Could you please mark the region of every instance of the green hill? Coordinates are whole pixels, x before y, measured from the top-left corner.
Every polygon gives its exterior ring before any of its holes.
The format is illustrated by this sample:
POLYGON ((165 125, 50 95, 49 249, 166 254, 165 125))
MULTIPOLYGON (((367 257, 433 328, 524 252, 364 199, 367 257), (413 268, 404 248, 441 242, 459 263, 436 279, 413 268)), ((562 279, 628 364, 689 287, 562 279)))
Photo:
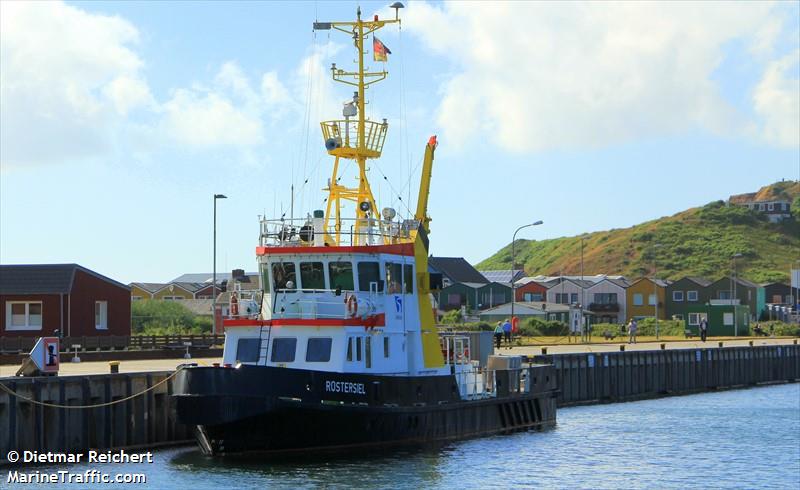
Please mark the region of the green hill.
MULTIPOLYGON (((800 182, 788 181, 767 186, 752 195, 760 199, 782 197, 792 202, 793 219, 774 224, 756 211, 719 201, 627 228, 587 234, 584 246, 584 274, 622 274, 630 278, 652 274, 654 254, 657 262, 658 276, 673 280, 689 275, 716 279, 730 274, 732 254, 742 253, 736 263, 740 276, 756 282, 788 281, 790 265, 800 257, 800 225, 797 220, 800 215, 800 182)), ((516 267, 523 266, 527 275, 556 275, 560 273, 571 275, 580 273, 580 237, 565 237, 539 241, 518 240, 516 247, 516 267)), ((511 244, 475 266, 480 270, 511 269, 511 244)))

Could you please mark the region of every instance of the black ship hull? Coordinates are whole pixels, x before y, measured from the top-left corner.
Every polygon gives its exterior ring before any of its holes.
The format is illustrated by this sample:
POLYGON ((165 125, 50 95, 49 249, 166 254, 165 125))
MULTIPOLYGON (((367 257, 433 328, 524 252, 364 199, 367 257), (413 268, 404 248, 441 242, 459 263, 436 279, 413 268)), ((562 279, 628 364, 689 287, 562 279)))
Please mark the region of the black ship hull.
POLYGON ((276 453, 337 450, 412 444, 424 444, 521 430, 538 429, 554 425, 556 418, 556 374, 551 366, 529 367, 522 383, 518 382, 519 371, 498 371, 496 375, 496 396, 471 400, 461 400, 454 376, 410 377, 336 373, 244 365, 239 368, 186 368, 176 376, 175 393, 179 421, 196 427, 199 446, 206 454, 228 454, 254 451, 276 453))

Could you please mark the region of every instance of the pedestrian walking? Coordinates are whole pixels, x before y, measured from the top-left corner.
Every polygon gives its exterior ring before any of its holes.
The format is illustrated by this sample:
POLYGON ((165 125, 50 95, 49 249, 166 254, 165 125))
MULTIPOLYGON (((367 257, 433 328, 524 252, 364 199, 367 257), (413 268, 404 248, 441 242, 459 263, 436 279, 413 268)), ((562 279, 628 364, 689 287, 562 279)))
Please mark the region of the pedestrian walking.
POLYGON ((703 317, 700 322, 699 326, 701 341, 705 343, 707 336, 707 318, 703 317))
POLYGON ((638 324, 636 320, 632 318, 629 323, 628 325, 629 335, 629 344, 634 343, 636 343, 636 337, 638 328, 638 324))
POLYGON ((512 327, 511 323, 509 319, 506 319, 504 323, 503 324, 502 328, 505 338, 507 344, 507 348, 510 349, 511 347, 511 343, 512 327))
POLYGON ((500 350, 501 346, 504 332, 503 333, 503 328, 501 324, 502 323, 498 321, 495 329, 494 330, 494 334, 496 346, 496 349, 500 350))

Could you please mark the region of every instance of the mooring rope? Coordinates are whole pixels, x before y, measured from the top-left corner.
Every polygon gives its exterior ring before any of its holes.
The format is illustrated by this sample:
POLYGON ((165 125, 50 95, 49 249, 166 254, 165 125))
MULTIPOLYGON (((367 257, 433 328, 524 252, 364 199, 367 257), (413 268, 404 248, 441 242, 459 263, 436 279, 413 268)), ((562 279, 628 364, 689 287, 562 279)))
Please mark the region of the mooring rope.
POLYGON ((82 409, 99 408, 125 402, 135 398, 155 389, 159 386, 168 382, 178 374, 184 368, 180 365, 175 372, 150 387, 139 392, 121 399, 103 403, 91 405, 63 405, 39 401, 20 394, 10 388, 3 383, 0 383, 0 389, 6 392, 10 395, 34 404, 46 407, 54 408, 73 409, 82 409))

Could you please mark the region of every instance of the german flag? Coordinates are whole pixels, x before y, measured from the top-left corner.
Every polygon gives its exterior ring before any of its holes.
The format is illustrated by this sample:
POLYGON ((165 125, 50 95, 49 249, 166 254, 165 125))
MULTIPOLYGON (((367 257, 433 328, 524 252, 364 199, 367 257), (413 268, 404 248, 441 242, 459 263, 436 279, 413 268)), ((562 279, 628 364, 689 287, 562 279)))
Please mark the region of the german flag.
POLYGON ((389 48, 382 43, 376 36, 373 36, 373 53, 374 61, 388 62, 388 55, 392 53, 389 48))

